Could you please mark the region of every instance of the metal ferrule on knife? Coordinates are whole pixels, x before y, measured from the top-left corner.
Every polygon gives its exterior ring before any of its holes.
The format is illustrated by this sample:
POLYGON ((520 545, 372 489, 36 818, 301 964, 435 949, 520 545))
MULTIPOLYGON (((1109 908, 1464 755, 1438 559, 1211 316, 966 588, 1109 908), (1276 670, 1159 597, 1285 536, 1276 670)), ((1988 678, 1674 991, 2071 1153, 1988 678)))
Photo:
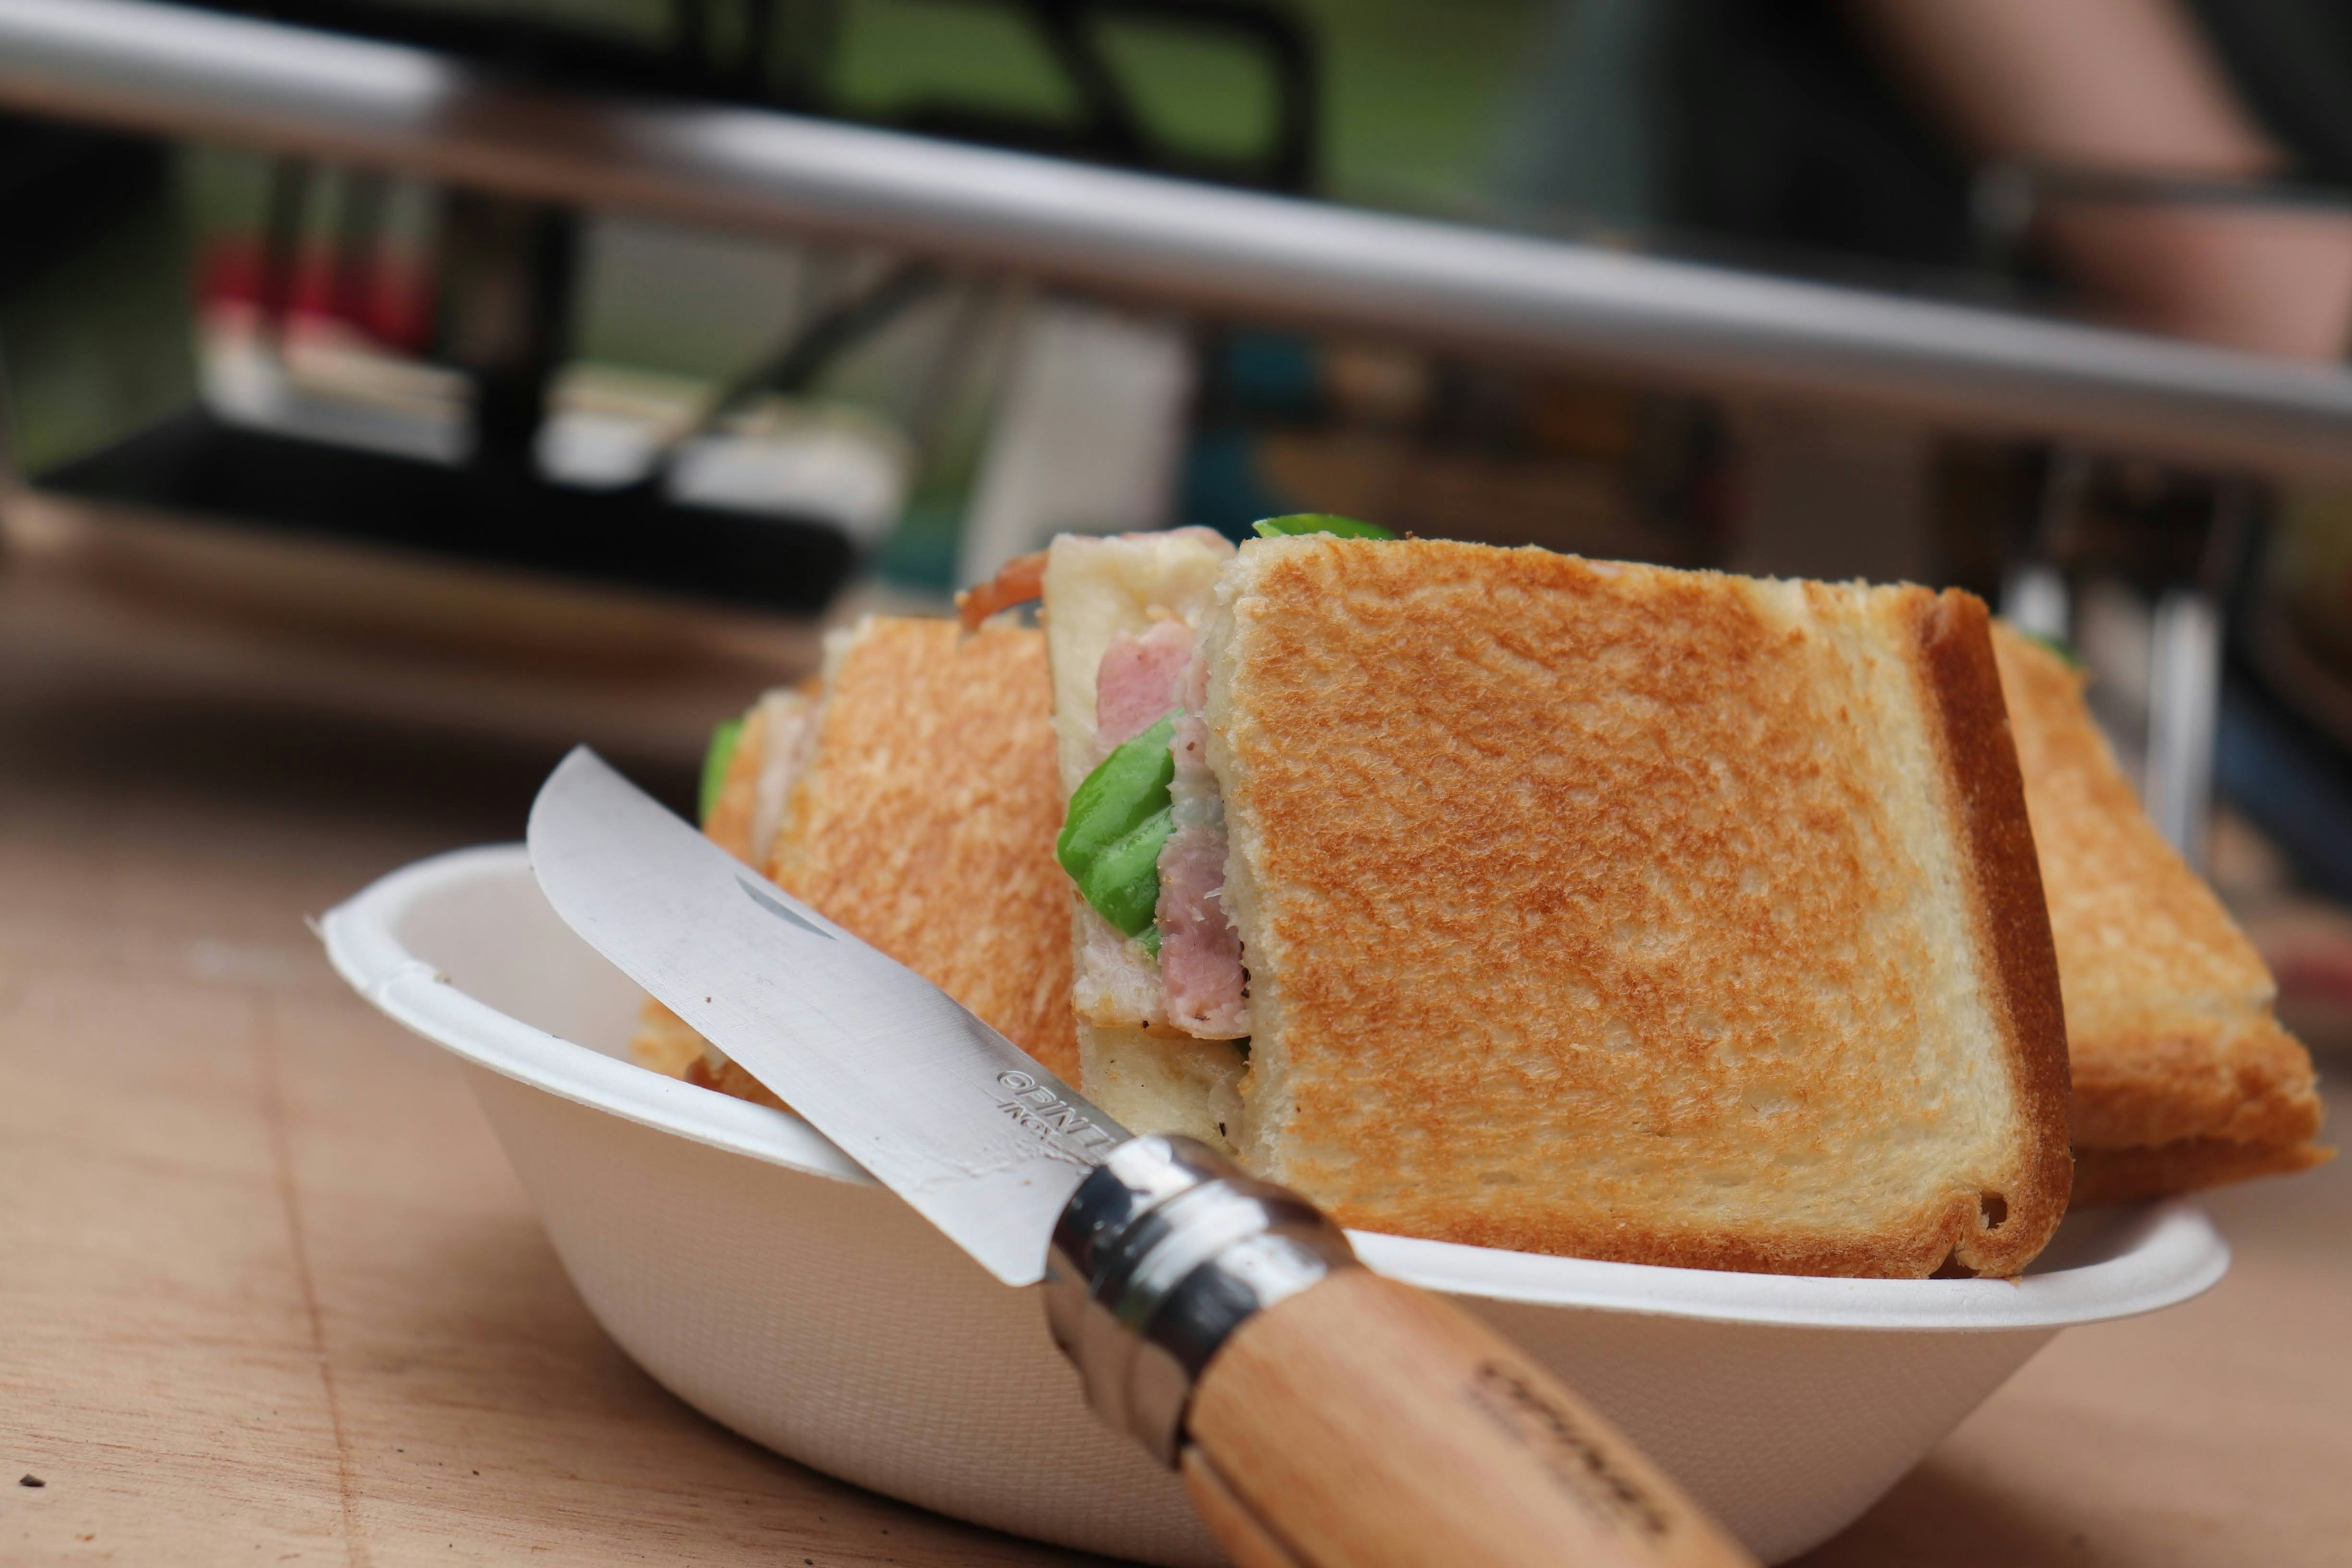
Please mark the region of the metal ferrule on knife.
POLYGON ((1234 1331, 1254 1314, 1308 1289, 1337 1270, 1359 1266, 1345 1235, 1309 1202, 1286 1189, 1251 1178, 1202 1142, 1182 1136, 1151 1135, 1121 1143, 1076 1189, 1054 1229, 1045 1284, 1047 1315, 1055 1342, 1078 1367, 1091 1405, 1113 1428, 1129 1434, 1171 1468, 1181 1450, 1186 1405, 1200 1374, 1234 1331))

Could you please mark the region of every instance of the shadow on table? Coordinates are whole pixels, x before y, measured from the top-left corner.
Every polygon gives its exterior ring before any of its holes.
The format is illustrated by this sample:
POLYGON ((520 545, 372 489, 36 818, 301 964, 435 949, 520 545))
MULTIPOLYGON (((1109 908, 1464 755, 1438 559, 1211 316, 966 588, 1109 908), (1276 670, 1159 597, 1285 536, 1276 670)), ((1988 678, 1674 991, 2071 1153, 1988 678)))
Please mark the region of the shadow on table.
POLYGON ((1951 1460, 1933 1456, 1837 1539, 1795 1561, 1794 1568, 1977 1568, 1996 1563, 2006 1568, 2044 1568, 2044 1564, 2081 1568, 2098 1561, 2078 1522, 2042 1514, 2032 1504, 1964 1476, 1951 1460))

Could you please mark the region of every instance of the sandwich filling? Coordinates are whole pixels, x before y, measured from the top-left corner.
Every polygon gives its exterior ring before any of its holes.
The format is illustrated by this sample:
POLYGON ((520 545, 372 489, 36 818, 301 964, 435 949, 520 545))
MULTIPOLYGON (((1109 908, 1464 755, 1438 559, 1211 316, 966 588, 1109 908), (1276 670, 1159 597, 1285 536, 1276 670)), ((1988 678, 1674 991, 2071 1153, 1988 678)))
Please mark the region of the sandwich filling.
POLYGON ((1179 706, 1180 686, 1193 658, 1196 640, 1192 628, 1181 619, 1171 616, 1157 621, 1140 637, 1121 633, 1105 651, 1097 670, 1096 735, 1097 748, 1105 752, 1146 731, 1179 706))
MULTIPOLYGON (((1097 540, 1066 537, 1055 544, 1041 574, 1024 559, 1004 575, 1035 581, 1052 601, 1046 619, 1052 643, 1070 805, 1056 850, 1078 891, 1079 1013, 1090 1025, 1172 1031, 1202 1039, 1244 1040, 1250 1030, 1248 975, 1241 936, 1223 902, 1228 847, 1220 787, 1208 762, 1205 720, 1209 664, 1200 632, 1212 607, 1213 577, 1232 557, 1232 546, 1206 530, 1097 540)), ((1386 531, 1349 520, 1316 515, 1270 520, 1256 526, 1266 536, 1321 532, 1384 539, 1386 531)), ((998 603, 1002 592, 973 600, 998 603)))
POLYGON ((1234 1039, 1248 1035, 1247 986, 1240 939, 1220 903, 1227 848, 1220 795, 1207 764, 1202 709, 1207 669, 1192 627, 1171 615, 1139 636, 1119 634, 1104 652, 1096 677, 1096 749, 1106 755, 1074 795, 1058 847, 1065 866, 1093 911, 1143 949, 1143 960, 1156 963, 1161 1016, 1175 1029, 1203 1038, 1234 1039))
POLYGON ((1250 1031, 1247 977, 1241 937, 1222 903, 1228 846, 1221 794, 1207 761, 1205 721, 1206 658, 1196 652, 1186 675, 1182 704, 1171 729, 1171 831, 1157 859, 1160 885, 1155 909, 1161 984, 1169 1022, 1198 1037, 1245 1037, 1250 1031))
POLYGON ((1070 803, 1056 852, 1076 886, 1076 1011, 1087 1025, 1224 1042, 1248 1035, 1247 985, 1240 940, 1221 905, 1225 849, 1221 803, 1207 766, 1201 713, 1207 679, 1199 634, 1213 609, 1215 575, 1233 556, 1233 545, 1209 530, 1192 529, 1108 539, 1064 536, 1050 552, 1044 579, 1064 779, 1070 803))

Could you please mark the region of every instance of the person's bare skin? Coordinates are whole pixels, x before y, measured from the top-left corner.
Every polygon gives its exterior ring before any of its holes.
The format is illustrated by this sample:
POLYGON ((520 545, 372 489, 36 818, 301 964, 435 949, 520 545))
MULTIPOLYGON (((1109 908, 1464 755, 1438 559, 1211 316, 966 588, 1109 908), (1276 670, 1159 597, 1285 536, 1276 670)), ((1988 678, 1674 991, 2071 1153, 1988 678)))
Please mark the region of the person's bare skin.
MULTIPOLYGON (((2257 179, 2282 172, 2285 154, 2255 124, 2189 18, 2173 0, 1848 0, 1858 24, 1930 111, 1972 155, 2097 170, 2257 179)), ((2094 306, 2126 323, 2270 354, 2322 362, 2341 358, 2352 333, 2352 218, 2231 207, 2051 201, 2037 223, 2059 266, 2083 288, 2094 306)))

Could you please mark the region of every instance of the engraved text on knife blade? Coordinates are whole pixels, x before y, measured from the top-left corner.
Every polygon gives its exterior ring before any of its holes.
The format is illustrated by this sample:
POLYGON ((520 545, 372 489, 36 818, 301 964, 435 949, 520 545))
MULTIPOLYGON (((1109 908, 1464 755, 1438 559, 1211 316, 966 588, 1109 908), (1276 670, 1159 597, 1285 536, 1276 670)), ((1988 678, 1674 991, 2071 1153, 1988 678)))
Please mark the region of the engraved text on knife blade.
POLYGON ((1043 1151, 1052 1157, 1087 1166, 1097 1165, 1118 1140, 1056 1094, 1052 1087, 1018 1069, 1006 1069, 997 1074, 997 1083, 1008 1095, 998 1102, 999 1110, 1016 1124, 1041 1139, 1043 1151))
MULTIPOLYGON (((997 1074, 997 1085, 1006 1093, 996 1101, 999 1112, 1033 1138, 992 1152, 998 1158, 971 1161, 972 1174, 981 1169, 998 1169, 1039 1156, 1087 1169, 1098 1163, 1119 1140, 1055 1092, 1053 1087, 1021 1070, 1009 1068, 997 1074)), ((738 877, 738 883, 757 906, 793 927, 830 941, 834 936, 746 879, 738 877)))

